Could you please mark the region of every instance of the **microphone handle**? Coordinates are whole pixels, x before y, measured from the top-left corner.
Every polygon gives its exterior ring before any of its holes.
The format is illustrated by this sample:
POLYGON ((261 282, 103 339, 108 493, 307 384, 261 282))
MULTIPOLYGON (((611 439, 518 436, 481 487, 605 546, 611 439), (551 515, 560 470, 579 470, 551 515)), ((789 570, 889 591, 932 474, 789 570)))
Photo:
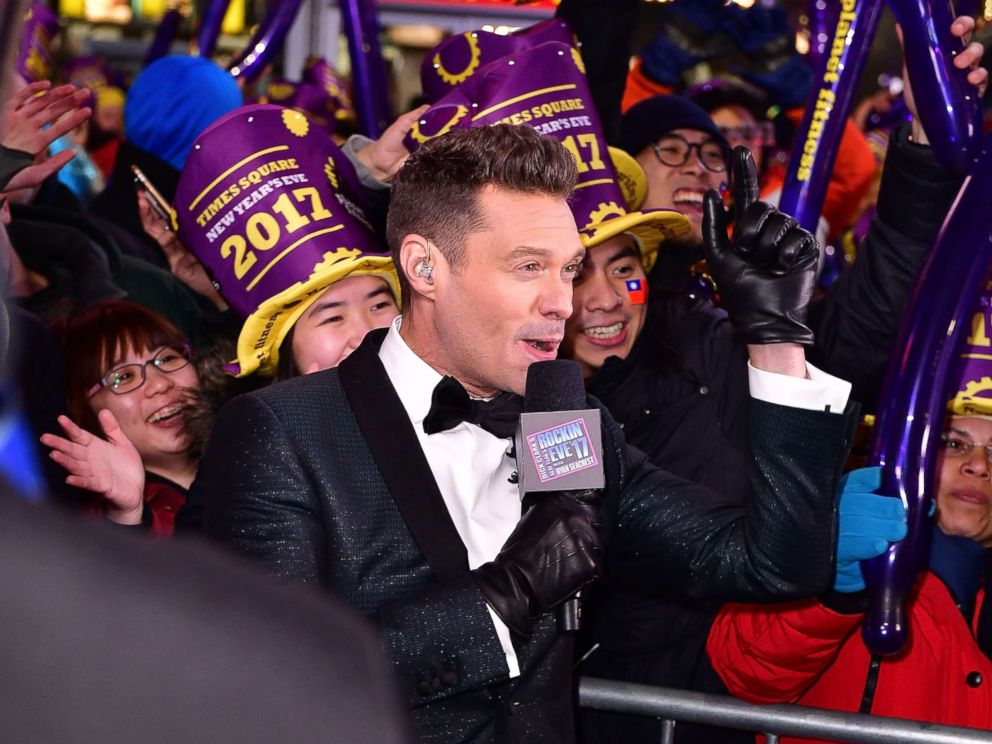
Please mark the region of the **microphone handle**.
POLYGON ((557 612, 557 620, 560 631, 565 632, 576 632, 580 630, 581 622, 580 592, 575 592, 577 593, 559 606, 557 612))

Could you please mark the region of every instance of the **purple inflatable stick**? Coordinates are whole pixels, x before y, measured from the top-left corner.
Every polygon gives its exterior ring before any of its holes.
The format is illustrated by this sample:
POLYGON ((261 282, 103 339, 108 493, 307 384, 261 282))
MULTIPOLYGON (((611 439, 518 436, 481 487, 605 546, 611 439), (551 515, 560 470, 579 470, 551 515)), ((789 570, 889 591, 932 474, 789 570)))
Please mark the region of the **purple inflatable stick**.
POLYGON ((971 314, 985 283, 992 256, 992 212, 988 207, 988 196, 992 191, 992 138, 983 149, 955 201, 909 299, 886 376, 869 461, 883 466, 882 492, 899 496, 907 508, 908 536, 878 558, 861 563, 872 602, 861 632, 867 647, 875 654, 889 655, 900 651, 907 638, 905 599, 929 551, 929 486, 933 482, 936 450, 946 414, 946 380, 953 365, 961 334, 969 331, 971 314))
POLYGON ((956 68, 952 63, 953 57, 965 48, 963 40, 952 35, 950 29, 954 16, 950 0, 889 0, 889 4, 903 31, 906 64, 919 116, 936 155, 944 167, 960 176, 966 175, 981 146, 982 114, 978 92, 966 79, 969 70, 956 68))
POLYGON ((214 54, 224 18, 231 0, 210 0, 203 14, 197 36, 197 47, 196 54, 210 59, 214 54))
POLYGON ((390 122, 386 73, 378 38, 379 26, 376 10, 372 0, 343 0, 341 4, 342 23, 348 42, 352 68, 352 95, 362 132, 372 138, 377 138, 390 122))
POLYGON ((169 51, 177 33, 182 20, 182 15, 178 9, 173 8, 166 11, 160 20, 154 36, 143 63, 143 67, 146 67, 161 57, 168 55, 169 51))
POLYGON ((793 216, 806 229, 815 233, 840 141, 853 103, 853 99, 877 26, 882 4, 881 0, 842 0, 838 3, 825 0, 827 5, 839 5, 826 47, 815 76, 815 88, 795 140, 782 192, 780 210, 793 216))
POLYGON ((235 79, 249 81, 258 76, 281 48, 288 32, 302 4, 302 0, 275 0, 275 2, 242 52, 231 64, 228 69, 235 79))

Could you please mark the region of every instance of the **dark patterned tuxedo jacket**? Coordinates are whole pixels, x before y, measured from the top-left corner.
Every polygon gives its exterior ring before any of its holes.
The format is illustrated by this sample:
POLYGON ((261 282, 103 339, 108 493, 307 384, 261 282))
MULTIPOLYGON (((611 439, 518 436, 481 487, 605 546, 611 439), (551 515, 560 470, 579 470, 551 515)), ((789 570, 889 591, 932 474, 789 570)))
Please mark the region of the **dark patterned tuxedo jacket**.
MULTIPOLYGON (((553 612, 538 619, 531 640, 516 646, 522 675, 512 680, 483 598, 469 574, 466 555, 412 427, 377 355, 386 331, 373 332, 339 368, 302 377, 235 399, 223 410, 193 489, 192 501, 204 500, 206 530, 260 562, 277 577, 318 584, 378 623, 382 641, 423 740, 434 742, 573 742, 572 637, 558 632, 553 612)), ((602 502, 609 530, 608 567, 613 580, 731 600, 785 598, 812 595, 825 589, 831 581, 835 534, 834 488, 848 446, 853 410, 841 416, 753 402, 749 431, 755 456, 751 474, 751 498, 746 508, 655 468, 637 451, 626 447, 620 430, 603 410, 604 454, 607 482, 602 502)))

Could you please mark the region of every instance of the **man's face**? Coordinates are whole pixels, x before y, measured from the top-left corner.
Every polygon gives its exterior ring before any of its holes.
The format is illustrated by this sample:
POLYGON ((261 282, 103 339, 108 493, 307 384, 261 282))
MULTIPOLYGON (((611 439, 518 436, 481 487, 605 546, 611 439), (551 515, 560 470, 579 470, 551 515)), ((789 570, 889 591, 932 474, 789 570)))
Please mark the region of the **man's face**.
MULTIPOLYGON (((686 162, 680 166, 672 166, 662 163, 653 146, 648 144, 635 158, 644 170, 648 180, 648 190, 642 209, 674 208, 680 210, 690 219, 693 231, 690 237, 696 242, 701 242, 702 206, 703 196, 710 188, 719 190, 727 182, 728 172, 714 172, 706 168, 701 161, 698 148, 693 148, 686 162)), ((711 135, 700 131, 688 129, 677 129, 662 136, 652 145, 657 145, 664 151, 681 145, 673 139, 669 145, 670 134, 681 138, 691 145, 714 144, 711 135)))
POLYGON ((428 353, 434 366, 457 378, 471 393, 487 397, 500 390, 524 393, 527 367, 533 362, 556 359, 566 320, 572 312, 572 284, 585 253, 571 212, 563 199, 491 189, 482 190, 477 199, 487 227, 466 237, 462 261, 456 271, 444 264, 435 271, 434 320, 438 348, 428 353))
POLYGON ((562 349, 566 356, 580 363, 586 379, 597 371, 609 356, 626 358, 643 327, 646 313, 646 304, 633 304, 626 284, 628 280, 639 279, 646 291, 647 283, 638 248, 631 237, 621 235, 589 250, 583 263, 583 269, 573 288, 573 313, 566 326, 566 338, 562 349))

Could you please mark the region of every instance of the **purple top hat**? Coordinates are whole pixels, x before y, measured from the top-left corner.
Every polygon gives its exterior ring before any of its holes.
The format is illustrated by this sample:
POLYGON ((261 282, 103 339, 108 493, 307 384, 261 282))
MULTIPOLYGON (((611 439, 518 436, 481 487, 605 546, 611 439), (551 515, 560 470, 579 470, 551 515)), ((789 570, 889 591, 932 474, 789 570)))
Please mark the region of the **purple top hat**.
POLYGON ((30 7, 25 17, 21 46, 16 62, 15 69, 28 83, 51 79, 53 71, 51 43, 59 27, 58 17, 45 3, 36 1, 30 7))
POLYGON ((326 94, 335 104, 335 118, 353 125, 357 124, 357 115, 349 92, 349 88, 344 78, 333 69, 323 57, 311 56, 305 61, 302 77, 303 82, 315 85, 323 89, 326 94))
MULTIPOLYGON (((413 126, 405 141, 411 152, 421 143, 455 128, 507 123, 528 125, 559 140, 574 155, 579 171, 579 181, 569 202, 585 247, 592 248, 617 235, 630 234, 637 238, 645 265, 649 268, 662 241, 688 234, 691 224, 682 213, 672 210, 628 211, 628 206, 638 206, 643 199, 644 173, 631 157, 613 154, 607 147, 586 79, 583 63, 577 47, 557 42, 548 42, 498 59, 476 71, 428 110, 413 126), (618 175, 618 164, 623 174, 618 175)), ((480 36, 477 41, 481 46, 488 38, 480 36)))
POLYGON ((965 344, 959 359, 958 365, 950 376, 948 411, 954 415, 973 416, 992 416, 992 324, 992 294, 988 290, 980 297, 979 306, 973 316, 970 333, 965 339, 965 344))
POLYGON ((431 103, 437 102, 454 88, 467 80, 481 68, 502 57, 520 52, 543 43, 556 41, 577 47, 577 42, 573 33, 562 19, 550 19, 507 35, 479 30, 450 37, 442 42, 426 55, 421 68, 421 79, 423 95, 431 103))
POLYGON ((341 134, 355 127, 357 119, 345 82, 322 58, 310 57, 306 63, 301 81, 297 83, 280 80, 274 81, 269 84, 264 95, 259 98, 259 103, 271 103, 295 109, 304 113, 330 134, 341 134))
POLYGON ((385 280, 398 300, 399 284, 389 253, 381 249, 363 211, 362 193, 353 166, 334 143, 302 113, 278 106, 257 104, 239 108, 216 121, 197 138, 182 171, 176 193, 178 236, 202 263, 231 307, 246 319, 238 343, 237 360, 228 371, 241 376, 257 371, 271 375, 276 369, 280 344, 301 314, 332 284, 351 275, 376 275, 385 280))

